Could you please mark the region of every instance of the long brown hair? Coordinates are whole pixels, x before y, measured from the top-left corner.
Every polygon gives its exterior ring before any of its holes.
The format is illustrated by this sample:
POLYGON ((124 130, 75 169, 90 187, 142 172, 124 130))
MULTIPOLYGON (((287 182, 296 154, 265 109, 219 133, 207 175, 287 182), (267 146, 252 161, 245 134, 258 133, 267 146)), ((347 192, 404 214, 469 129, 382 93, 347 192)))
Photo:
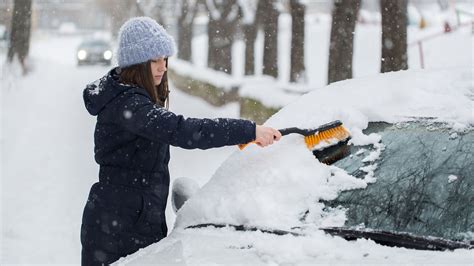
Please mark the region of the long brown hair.
MULTIPOLYGON (((151 68, 151 60, 146 62, 126 67, 121 69, 120 76, 120 81, 125 84, 136 85, 146 90, 152 99, 154 103, 159 105, 163 107, 169 108, 169 89, 168 85, 167 70, 163 76, 161 82, 158 86, 155 86, 151 68)), ((166 68, 168 65, 168 59, 164 59, 166 60, 166 68)))

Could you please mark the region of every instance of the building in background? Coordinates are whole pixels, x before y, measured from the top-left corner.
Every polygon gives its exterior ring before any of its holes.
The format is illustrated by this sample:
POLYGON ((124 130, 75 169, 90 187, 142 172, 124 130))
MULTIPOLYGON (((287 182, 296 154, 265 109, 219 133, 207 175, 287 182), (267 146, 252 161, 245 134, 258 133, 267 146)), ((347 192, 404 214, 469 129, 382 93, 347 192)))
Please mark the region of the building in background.
POLYGON ((99 9, 97 7, 94 0, 50 0, 46 1, 33 1, 34 19, 36 27, 42 29, 61 29, 61 27, 72 30, 74 28, 82 30, 93 30, 106 29, 108 19, 103 12, 99 9))

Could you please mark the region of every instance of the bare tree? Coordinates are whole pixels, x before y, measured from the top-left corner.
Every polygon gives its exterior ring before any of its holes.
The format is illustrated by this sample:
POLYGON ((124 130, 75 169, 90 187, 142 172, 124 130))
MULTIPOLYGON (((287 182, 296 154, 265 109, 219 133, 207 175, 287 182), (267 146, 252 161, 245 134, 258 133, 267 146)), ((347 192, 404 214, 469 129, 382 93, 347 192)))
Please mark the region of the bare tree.
POLYGON ((32 4, 32 0, 16 0, 14 3, 12 19, 10 35, 10 39, 8 51, 7 56, 7 60, 11 63, 16 55, 17 55, 21 65, 22 69, 24 75, 27 74, 27 68, 25 64, 26 57, 28 56, 30 43, 32 4))
POLYGON ((353 43, 356 21, 361 2, 361 0, 335 0, 332 15, 332 21, 329 53, 328 74, 328 84, 338 81, 352 78, 353 43))
POLYGON ((198 2, 197 0, 180 0, 176 3, 178 3, 177 10, 179 10, 178 19, 177 32, 178 30, 178 58, 187 61, 191 61, 192 57, 192 47, 193 29, 193 25, 194 19, 196 15, 198 2))
POLYGON ((245 75, 253 75, 255 72, 255 58, 254 54, 255 50, 254 48, 258 29, 257 21, 256 19, 257 7, 259 0, 237 0, 240 8, 240 23, 242 31, 244 35, 245 49, 245 75))
POLYGON ((382 73, 386 72, 404 70, 408 69, 407 42, 407 0, 399 0, 395 1, 387 0, 381 0, 382 26, 382 54, 381 71, 382 73))
POLYGON ((208 67, 231 74, 232 72, 232 47, 236 25, 239 13, 239 8, 236 4, 236 0, 229 0, 225 1, 215 0, 207 0, 206 5, 209 12, 210 18, 208 25, 208 67))
POLYGON ((278 22, 279 12, 275 6, 275 0, 260 0, 258 3, 258 10, 257 14, 258 24, 263 25, 264 37, 264 43, 263 66, 263 75, 269 75, 274 77, 278 77, 278 22))
MULTIPOLYGON (((163 10, 168 10, 176 8, 176 2, 151 0, 136 0, 136 4, 138 10, 139 9, 140 10, 135 13, 140 13, 143 15, 148 16, 155 19, 159 24, 164 25, 162 26, 167 25, 168 20, 166 22, 165 15, 166 11, 163 10)), ((132 9, 132 13, 134 12, 132 9)))
POLYGON ((291 51, 291 61, 290 78, 290 82, 295 82, 306 79, 305 73, 304 52, 305 28, 305 5, 300 2, 300 0, 290 0, 290 11, 292 18, 292 28, 291 51))
POLYGON ((129 18, 137 16, 149 16, 156 19, 159 23, 163 25, 164 21, 162 16, 155 17, 160 14, 159 9, 164 5, 162 1, 158 1, 146 0, 142 1, 132 0, 122 0, 118 1, 110 0, 97 0, 97 4, 111 19, 111 31, 113 36, 116 37, 118 34, 120 28, 129 18))

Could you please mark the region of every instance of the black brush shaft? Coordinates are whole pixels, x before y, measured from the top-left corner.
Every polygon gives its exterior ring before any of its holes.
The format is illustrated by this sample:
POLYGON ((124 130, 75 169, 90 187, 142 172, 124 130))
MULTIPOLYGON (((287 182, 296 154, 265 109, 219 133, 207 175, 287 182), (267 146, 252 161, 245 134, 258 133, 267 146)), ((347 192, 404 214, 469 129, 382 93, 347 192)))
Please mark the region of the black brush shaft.
POLYGON ((331 129, 342 125, 342 121, 336 120, 329 123, 322 125, 319 127, 315 129, 303 129, 295 127, 280 129, 279 130, 282 135, 283 136, 294 133, 299 134, 306 136, 309 136, 317 133, 323 131, 331 129))
POLYGON ((283 137, 284 136, 290 134, 295 133, 303 135, 309 134, 308 133, 309 130, 305 129, 295 128, 297 127, 293 127, 289 128, 279 129, 279 130, 283 137))

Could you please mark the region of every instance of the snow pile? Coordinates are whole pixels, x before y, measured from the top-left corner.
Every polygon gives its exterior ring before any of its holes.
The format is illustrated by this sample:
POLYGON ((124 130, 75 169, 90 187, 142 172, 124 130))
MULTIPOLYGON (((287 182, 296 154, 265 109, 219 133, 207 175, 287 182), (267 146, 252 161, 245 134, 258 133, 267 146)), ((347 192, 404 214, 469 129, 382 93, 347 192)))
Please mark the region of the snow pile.
POLYGON ((304 93, 313 90, 314 88, 306 84, 298 84, 281 82, 270 76, 259 76, 255 77, 248 77, 243 79, 241 87, 239 89, 239 95, 242 97, 257 99, 264 105, 268 107, 272 107, 278 109, 296 100, 304 93))
POLYGON ((315 89, 311 86, 306 84, 297 84, 282 82, 270 76, 255 76, 237 77, 218 71, 192 64, 182 60, 173 58, 169 66, 170 69, 180 75, 194 80, 198 80, 210 84, 215 87, 224 91, 228 92, 237 87, 239 96, 257 99, 265 105, 269 107, 280 108, 295 100, 304 93, 315 89))
POLYGON ((322 165, 317 162, 298 137, 289 136, 282 139, 280 143, 265 149, 261 149, 254 145, 233 154, 217 171, 211 181, 183 206, 183 210, 179 214, 176 226, 180 227, 207 222, 239 224, 285 229, 289 229, 293 226, 300 224, 299 219, 303 217, 305 212, 316 203, 318 199, 332 199, 336 197, 338 191, 347 189, 364 188, 367 183, 351 177, 338 168, 322 165))
POLYGON ((240 82, 239 80, 223 72, 211 69, 204 67, 197 66, 185 61, 173 58, 171 64, 170 62, 169 68, 177 73, 177 74, 188 77, 191 79, 199 80, 203 80, 203 77, 208 77, 204 81, 227 92, 228 92, 233 88, 238 86, 240 82))
POLYGON ((308 94, 284 108, 268 120, 266 124, 279 128, 294 126, 311 128, 339 118, 353 135, 352 143, 356 145, 374 144, 377 148, 363 160, 374 163, 363 170, 368 173, 364 180, 356 179, 337 167, 320 164, 306 148, 302 137, 297 135, 285 136, 279 143, 263 150, 255 145, 247 147, 244 151, 237 151, 218 169, 210 181, 191 199, 185 204, 178 214, 175 227, 179 228, 204 223, 225 223, 258 226, 270 228, 287 229, 307 223, 314 225, 342 225, 345 217, 336 211, 332 216, 322 212, 324 205, 317 201, 334 199, 343 190, 363 188, 370 182, 375 182, 374 170, 377 166, 376 161, 384 147, 379 142, 381 137, 375 134, 367 136, 362 133, 370 121, 400 122, 414 119, 416 117, 431 117, 434 122, 445 122, 455 129, 460 130, 472 127, 474 123, 472 112, 473 102, 472 69, 456 69, 432 71, 406 71, 379 75, 371 78, 364 78, 339 82, 308 94))

